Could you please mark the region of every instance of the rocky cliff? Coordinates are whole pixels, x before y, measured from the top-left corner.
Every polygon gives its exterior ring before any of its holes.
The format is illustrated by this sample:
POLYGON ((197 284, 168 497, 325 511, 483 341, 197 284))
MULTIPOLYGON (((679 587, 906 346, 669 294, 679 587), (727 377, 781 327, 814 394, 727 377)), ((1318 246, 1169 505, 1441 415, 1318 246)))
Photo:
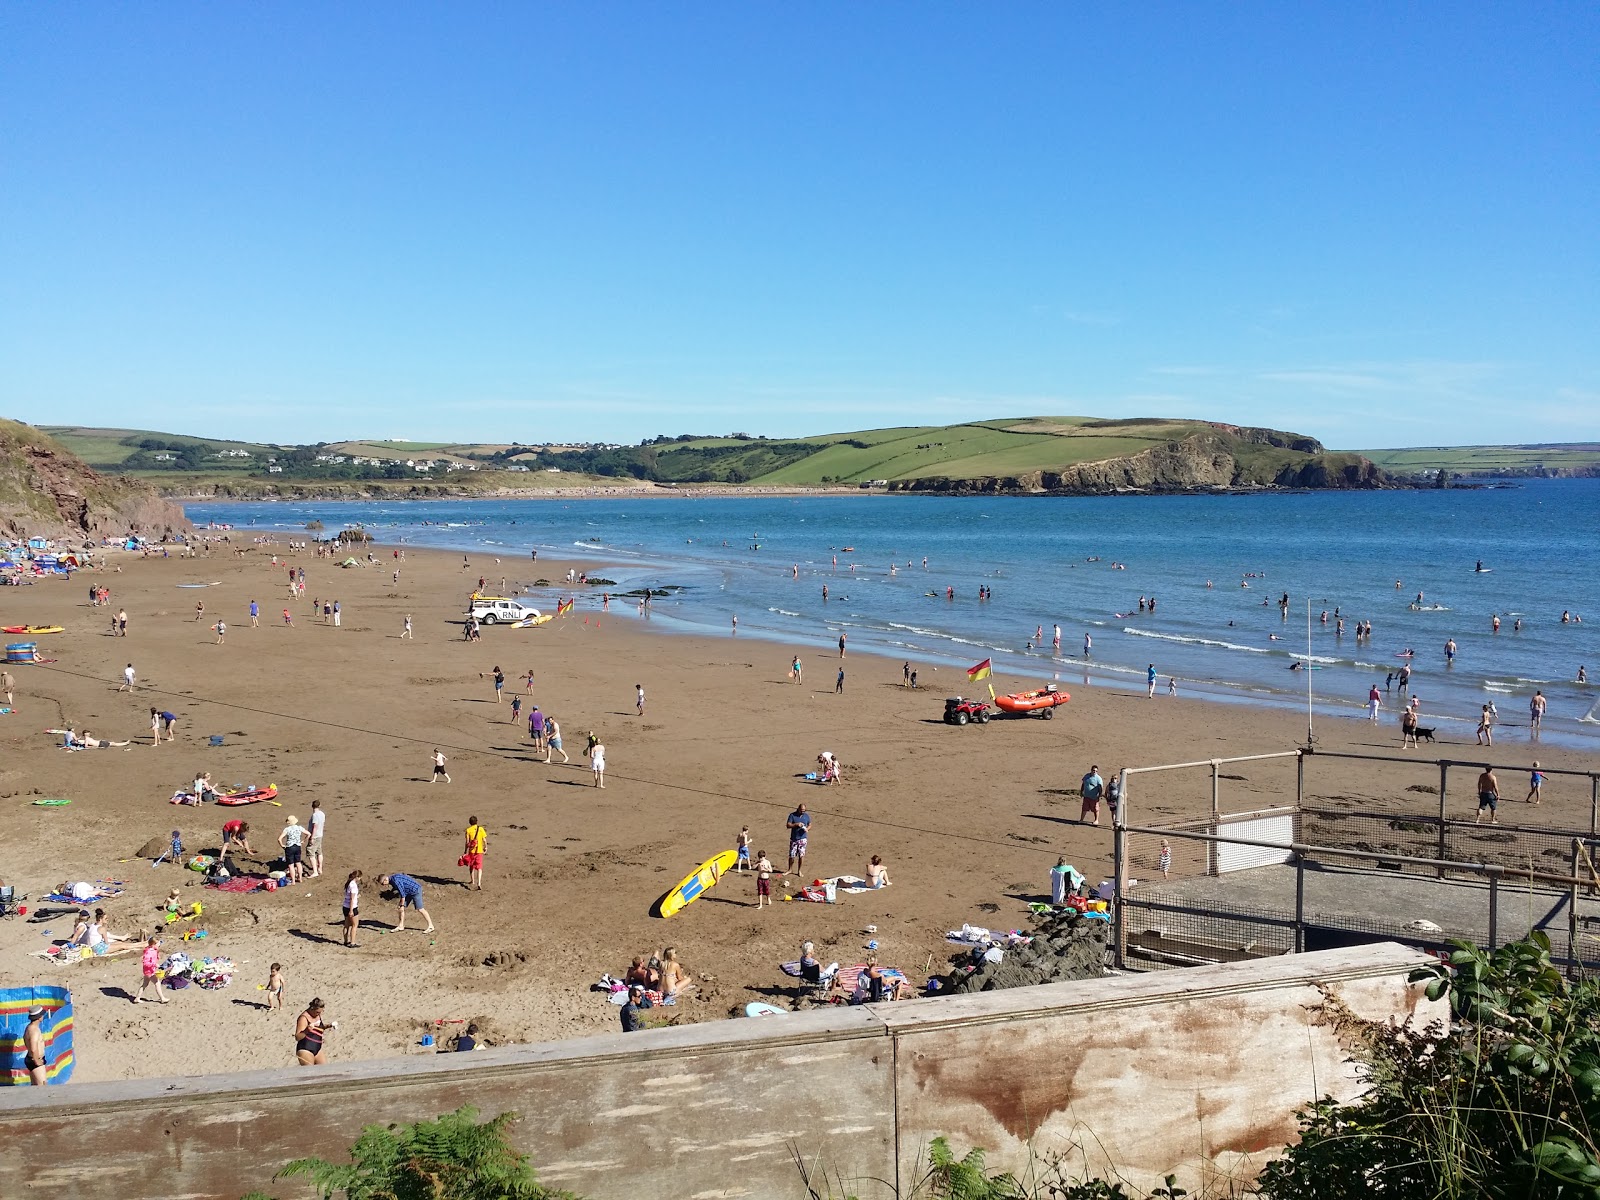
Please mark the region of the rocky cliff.
POLYGON ((1260 488, 1368 489, 1396 485, 1381 469, 1360 455, 1326 452, 1316 440, 1272 430, 1213 425, 1181 440, 1167 442, 1128 456, 1081 463, 1055 471, 1042 471, 1013 476, 974 478, 926 477, 892 483, 891 490, 927 491, 961 493, 1026 493, 1105 494, 1129 492, 1178 492, 1260 488))
POLYGON ((190 527, 181 508, 157 495, 153 488, 127 477, 101 475, 48 436, 24 424, 0 418, 0 532, 7 536, 95 537, 135 532, 151 536, 190 527))

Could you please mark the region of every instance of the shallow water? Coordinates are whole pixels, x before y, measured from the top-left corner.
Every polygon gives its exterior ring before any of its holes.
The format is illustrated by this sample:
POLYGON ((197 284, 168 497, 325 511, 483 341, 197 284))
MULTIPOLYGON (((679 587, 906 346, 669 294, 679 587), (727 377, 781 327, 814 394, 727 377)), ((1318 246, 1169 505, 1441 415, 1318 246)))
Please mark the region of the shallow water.
MULTIPOLYGON (((1526 725, 1528 697, 1539 687, 1549 700, 1546 734, 1590 744, 1600 736, 1600 690, 1572 683, 1580 663, 1600 675, 1600 480, 1572 480, 1476 490, 1088 498, 781 497, 204 503, 186 505, 192 520, 293 531, 318 518, 332 531, 360 521, 381 540, 470 551, 480 573, 526 585, 539 575, 527 552, 624 564, 616 589, 678 583, 684 590, 654 603, 652 620, 672 627, 727 634, 737 613, 740 633, 798 647, 832 645, 845 632, 850 648, 942 667, 942 686, 951 691, 949 669, 992 657, 996 670, 1069 685, 1141 687, 1149 663, 1186 694, 1304 707, 1308 680, 1319 711, 1354 712, 1413 647, 1413 685, 1428 723, 1473 722, 1483 702, 1496 703, 1502 725, 1526 725), (1360 619, 1375 626, 1370 647, 1353 637, 1360 619), (1455 665, 1447 668, 1442 645, 1452 636, 1459 645, 1455 665), (1561 624, 1563 609, 1582 615, 1584 623, 1561 624), (1140 596, 1156 598, 1155 611, 1139 611, 1140 596), (993 588, 993 600, 978 601, 979 585, 993 588), (1277 604, 1285 590, 1291 597, 1287 618, 1277 604), (1346 633, 1338 636, 1334 611, 1346 617, 1346 633), (1061 625, 1061 655, 1049 644, 1061 625)), ((633 616, 633 605, 613 603, 613 614, 633 616)))

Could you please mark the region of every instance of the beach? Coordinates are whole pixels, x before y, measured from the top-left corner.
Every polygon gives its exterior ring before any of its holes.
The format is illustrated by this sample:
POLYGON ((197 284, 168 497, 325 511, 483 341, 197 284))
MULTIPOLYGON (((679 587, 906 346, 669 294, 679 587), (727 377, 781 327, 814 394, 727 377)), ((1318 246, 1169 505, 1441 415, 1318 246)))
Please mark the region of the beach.
MULTIPOLYGON (((150 928, 170 888, 204 904, 206 938, 182 944, 171 925, 162 950, 231 957, 238 969, 226 989, 174 992, 167 1007, 130 1002, 140 976, 137 954, 60 966, 29 955, 71 931, 72 916, 0 922, 4 985, 63 984, 74 993, 78 1081, 230 1071, 293 1064, 293 1020, 313 995, 327 1002, 329 1057, 343 1060, 413 1054, 424 1031, 446 1038, 475 1020, 490 1044, 529 1043, 616 1029, 618 1011, 590 986, 638 956, 675 945, 697 992, 651 1020, 712 1021, 791 990, 779 967, 812 939, 824 961, 861 962, 869 939, 917 984, 948 962, 944 933, 965 923, 1017 927, 1061 855, 1094 881, 1111 875, 1112 829, 1079 823, 1078 780, 1087 771, 1290 750, 1305 739, 1305 713, 1106 688, 1078 692, 1056 720, 1020 719, 956 728, 941 722, 944 696, 1039 687, 1043 679, 1003 671, 977 685, 948 665, 921 664, 918 690, 904 688, 899 659, 839 652, 836 643, 660 631, 623 598, 603 612, 598 589, 578 589, 574 611, 536 629, 486 628, 478 642, 463 641, 461 614, 478 581, 530 575, 527 558, 374 546, 375 563, 353 567, 234 534, 192 559, 111 552, 110 568, 3 592, 5 623, 60 623, 66 632, 36 638, 51 664, 16 667, 16 710, 0 719, 0 800, 8 814, 0 878, 36 899, 62 880, 121 880, 124 894, 105 903, 116 934, 150 928), (864 873, 869 855, 882 855, 894 883, 829 905, 782 901, 758 911, 753 879, 730 876, 670 921, 649 915, 655 900, 749 826, 756 849, 784 865, 787 815, 804 801, 814 817, 803 878, 864 873), (305 823, 315 798, 327 813, 325 876, 270 894, 206 890, 198 873, 137 858, 139 847, 178 829, 188 853, 215 851, 224 819, 246 818, 262 865, 290 813, 305 823), (534 702, 561 722, 570 763, 545 764, 509 710, 531 668, 534 702), (203 769, 219 784, 277 785, 279 800, 232 810, 167 803, 203 769), (379 897, 376 876, 400 871, 421 880, 436 932, 389 932, 397 906, 379 897), (469 816, 489 831, 483 892, 468 891, 459 859, 469 816), (365 872, 358 949, 340 945, 340 891, 351 868, 365 872), (65 752, 56 727, 134 743, 127 748, 65 752), (581 751, 592 729, 607 748, 606 788, 597 789, 581 751), (845 781, 825 788, 805 779, 824 749, 839 755, 845 781), (267 1011, 261 985, 274 961, 284 965, 285 1007, 267 1011), (151 746, 150 707, 177 714, 176 742, 151 746), (312 615, 312 598, 341 601, 338 628, 312 615), (285 564, 306 570, 305 598, 289 600, 285 564), (446 755, 452 783, 429 782, 434 748, 446 755), (111 588, 109 607, 89 606, 92 583, 111 588), (126 639, 106 629, 119 609, 129 615, 126 639), (500 704, 490 677, 497 665, 507 678, 500 704), (139 686, 117 691, 130 662, 139 686), (804 682, 788 677, 798 653, 804 682)), ((1210 806, 1209 777, 1139 784, 1130 802, 1141 822, 1204 814, 1210 806)), ((1438 770, 1352 763, 1325 790, 1387 803, 1438 770)), ((1376 726, 1358 718, 1318 719, 1319 748, 1399 754, 1393 704, 1376 726)), ((1292 769, 1243 767, 1227 785, 1230 809, 1292 802, 1292 769)), ((1589 783, 1570 779, 1546 785, 1541 821, 1588 829, 1589 783)), ((1600 759, 1580 749, 1530 745, 1525 729, 1496 760, 1595 771, 1600 759)), ((559 582, 570 567, 604 575, 606 564, 541 559, 538 574, 559 582)), ((1475 760, 1470 730, 1436 753, 1475 760)), ((1525 776, 1502 773, 1504 795, 1520 801, 1525 776)), ((1472 816, 1464 788, 1453 816, 1472 816)))

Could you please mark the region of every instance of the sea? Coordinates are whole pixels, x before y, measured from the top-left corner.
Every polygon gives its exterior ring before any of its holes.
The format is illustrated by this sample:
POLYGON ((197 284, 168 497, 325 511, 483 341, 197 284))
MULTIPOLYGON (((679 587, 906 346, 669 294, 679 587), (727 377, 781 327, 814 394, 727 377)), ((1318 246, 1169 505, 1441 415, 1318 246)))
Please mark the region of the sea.
POLYGON ((947 694, 985 692, 989 684, 969 684, 963 670, 987 659, 1001 684, 1142 690, 1153 665, 1162 696, 1174 680, 1179 696, 1298 709, 1310 720, 1359 713, 1374 682, 1385 694, 1385 717, 1395 721, 1403 698, 1391 676, 1408 663, 1425 723, 1470 736, 1483 703, 1495 704, 1501 736, 1528 728, 1528 702, 1537 689, 1548 699, 1543 740, 1600 747, 1600 689, 1576 681, 1581 667, 1600 677, 1600 480, 1540 480, 1436 490, 1092 497, 954 497, 871 495, 662 496, 627 498, 198 502, 185 505, 191 521, 283 537, 322 521, 326 535, 359 523, 381 542, 462 551, 472 563, 462 600, 480 575, 544 603, 578 592, 580 612, 599 607, 601 590, 614 595, 608 619, 645 620, 672 630, 774 643, 773 655, 834 646, 842 633, 852 654, 878 654, 919 670, 919 685, 947 694), (576 588, 532 558, 586 562, 616 586, 576 588), (667 588, 644 614, 623 592, 667 588), (1356 638, 1357 622, 1371 622, 1371 641, 1356 638))

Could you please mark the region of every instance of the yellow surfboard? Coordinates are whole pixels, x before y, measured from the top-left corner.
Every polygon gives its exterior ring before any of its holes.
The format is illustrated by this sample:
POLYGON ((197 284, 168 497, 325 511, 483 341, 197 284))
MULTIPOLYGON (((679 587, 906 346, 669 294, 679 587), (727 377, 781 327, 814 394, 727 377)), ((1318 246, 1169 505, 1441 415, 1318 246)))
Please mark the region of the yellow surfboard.
POLYGON ((735 850, 728 850, 719 853, 699 866, 696 870, 684 879, 657 902, 656 911, 662 918, 669 918, 697 899, 717 883, 724 873, 732 869, 739 859, 735 850))

